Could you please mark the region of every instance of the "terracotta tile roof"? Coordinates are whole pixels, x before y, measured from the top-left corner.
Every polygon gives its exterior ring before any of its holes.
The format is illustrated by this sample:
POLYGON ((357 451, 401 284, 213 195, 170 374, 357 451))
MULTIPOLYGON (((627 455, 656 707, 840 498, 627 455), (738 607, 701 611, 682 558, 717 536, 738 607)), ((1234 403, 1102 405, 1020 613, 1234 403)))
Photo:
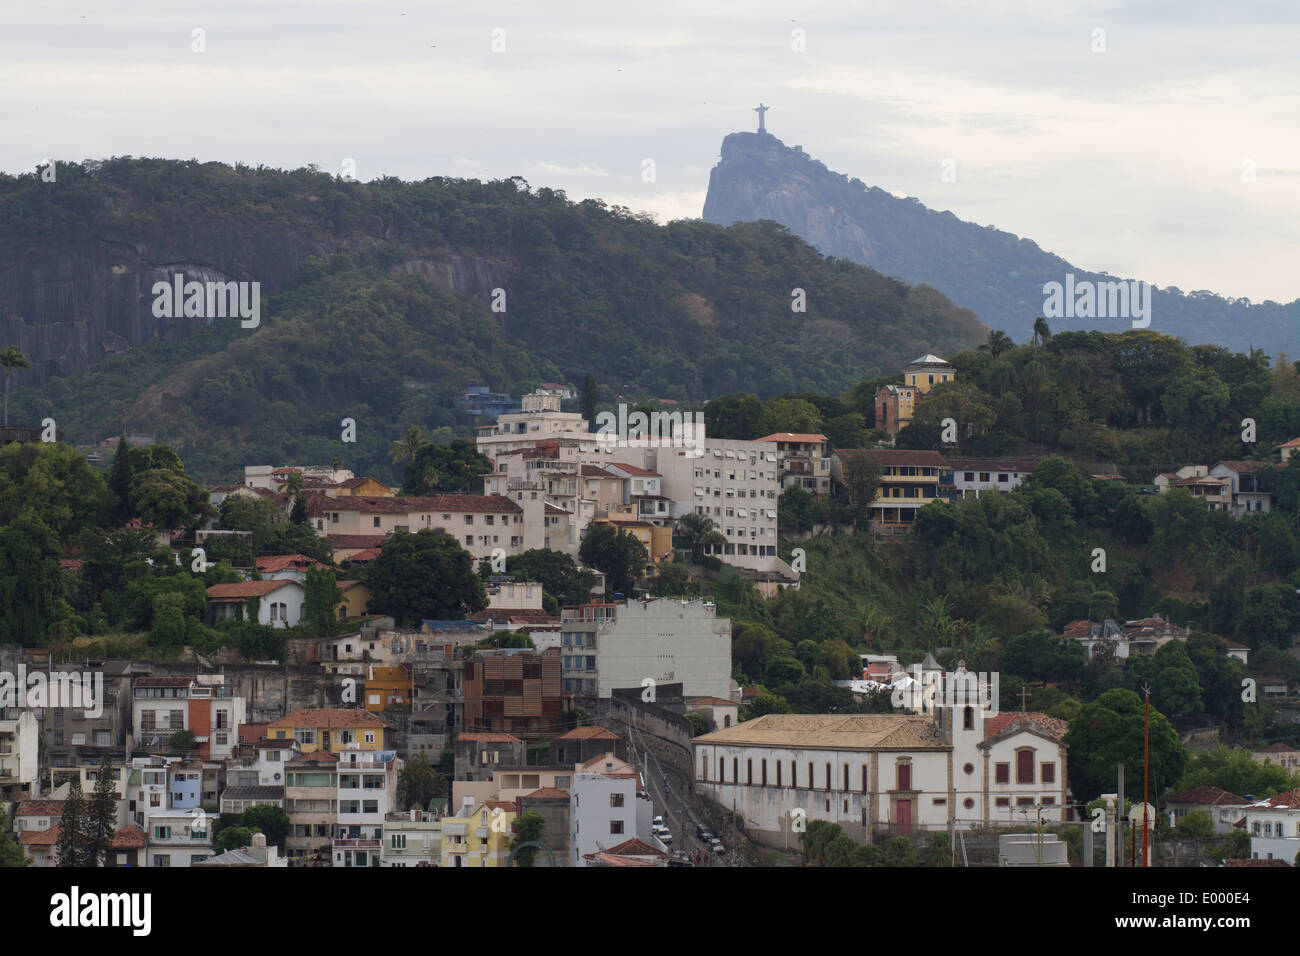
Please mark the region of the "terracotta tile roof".
POLYGON ((1257 749, 1255 753, 1275 753, 1288 752, 1300 750, 1300 744, 1287 744, 1278 742, 1270 745, 1266 747, 1257 749))
POLYGON ((658 472, 645 469, 638 466, 622 462, 611 462, 608 467, 616 467, 626 472, 630 475, 636 476, 661 477, 658 472))
POLYGON ((585 478, 601 478, 605 479, 612 478, 619 478, 622 476, 616 476, 606 471, 602 468, 598 466, 583 464, 581 467, 581 476, 585 478))
POLYGON ((589 739, 619 739, 618 735, 603 727, 597 726, 580 726, 560 736, 559 739, 564 740, 589 739))
POLYGON ((613 867, 632 867, 655 866, 655 862, 636 857, 616 855, 606 852, 599 852, 595 853, 584 854, 584 859, 593 862, 599 861, 613 867))
POLYGON ((512 812, 516 810, 516 804, 512 801, 488 800, 485 805, 492 809, 500 809, 507 812, 512 812))
POLYGON ((565 509, 552 504, 549 502, 545 502, 545 514, 561 514, 568 515, 572 513, 565 509))
POLYGON ((1248 867, 1289 867, 1291 864, 1284 860, 1276 859, 1224 859, 1224 866, 1233 868, 1248 867))
POLYGON ((377 547, 360 550, 356 552, 344 560, 352 562, 364 563, 375 559, 380 555, 381 549, 377 547))
POLYGON ((946 750, 950 748, 935 729, 931 718, 918 715, 891 714, 847 715, 801 715, 770 714, 729 727, 695 737, 693 743, 837 750, 946 750))
POLYGON ((811 443, 824 443, 828 440, 825 435, 808 433, 774 433, 755 440, 761 442, 811 443))
POLYGON ((1285 448, 1300 447, 1300 437, 1293 439, 1275 446, 1278 448, 1285 448))
POLYGON ((356 511, 365 514, 398 514, 448 512, 498 513, 519 513, 523 510, 517 503, 501 495, 445 494, 431 497, 390 497, 352 496, 335 499, 320 495, 310 496, 306 503, 308 514, 317 516, 328 512, 356 511))
POLYGON ((44 830, 25 830, 20 835, 18 841, 20 845, 29 846, 52 846, 57 845, 61 828, 56 824, 44 830))
POLYGON ((667 855, 663 852, 637 838, 631 838, 602 852, 616 856, 650 856, 661 857, 667 855))
POLYGON ((300 554, 290 555, 272 555, 255 557, 255 564, 258 570, 263 573, 270 573, 291 568, 305 570, 310 567, 328 567, 321 562, 308 556, 300 554))
POLYGON ((1300 809, 1300 789, 1293 789, 1248 805, 1248 808, 1263 809, 1300 809))
POLYGON ((280 719, 271 722, 270 727, 280 728, 303 727, 335 729, 376 728, 390 729, 388 724, 377 715, 360 708, 341 709, 337 708, 304 708, 295 711, 280 719))
POLYGON ((20 802, 17 808, 14 812, 14 816, 43 815, 50 815, 61 816, 65 805, 65 800, 30 800, 20 802))
POLYGON ((534 798, 541 799, 569 799, 570 795, 569 791, 553 787, 543 787, 524 795, 523 799, 530 799, 534 798))
POLYGON ((606 752, 590 759, 581 765, 585 768, 591 767, 599 763, 605 762, 614 763, 621 763, 623 762, 612 753, 606 752))
POLYGON ((523 743, 521 739, 507 733, 497 732, 472 732, 459 734, 456 740, 463 740, 477 742, 506 742, 523 743))
POLYGON ((283 587, 302 588, 301 584, 292 580, 261 580, 218 584, 206 588, 209 601, 227 601, 246 600, 252 596, 263 597, 283 587))
POLYGON ((1202 785, 1181 793, 1165 797, 1165 803, 1192 804, 1214 806, 1226 805, 1231 806, 1245 806, 1248 802, 1245 798, 1229 792, 1219 787, 1210 785, 1202 785))
POLYGON ((291 738, 278 738, 260 737, 255 744, 256 749, 292 749, 297 742, 291 738))
POLYGON ((144 830, 132 823, 115 831, 111 843, 112 849, 136 849, 145 847, 147 843, 147 835, 144 830))
POLYGON ((1216 463, 1216 467, 1221 465, 1239 474, 1253 474, 1258 472, 1275 466, 1276 462, 1252 461, 1244 461, 1224 460, 1216 463))
POLYGON ((1015 723, 1034 727, 1053 739, 1060 741, 1070 729, 1067 721, 1036 712, 1013 712, 998 714, 985 719, 985 741, 1002 735, 1012 728, 1015 723))

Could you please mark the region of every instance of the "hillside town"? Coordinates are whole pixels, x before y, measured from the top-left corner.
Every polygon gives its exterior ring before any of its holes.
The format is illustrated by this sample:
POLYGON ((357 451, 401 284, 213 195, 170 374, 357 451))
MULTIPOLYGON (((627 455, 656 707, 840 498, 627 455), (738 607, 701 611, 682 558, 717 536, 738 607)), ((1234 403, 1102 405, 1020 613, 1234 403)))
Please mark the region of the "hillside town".
MULTIPOLYGON (((0 644, 0 793, 12 863, 36 866, 205 867, 753 866, 836 860, 838 865, 1111 865, 1128 850, 1080 823, 1103 813, 1111 834, 1161 832, 1161 865, 1207 865, 1206 843, 1224 840, 1220 861, 1293 863, 1300 852, 1300 745, 1282 742, 1236 753, 1291 785, 1263 797, 1205 784, 1165 794, 1137 820, 1114 791, 1085 804, 1071 786, 1071 720, 1025 706, 1029 694, 1055 701, 1061 681, 1024 680, 1016 709, 1004 708, 996 673, 967 671, 958 640, 911 661, 897 653, 857 653, 827 687, 843 696, 829 712, 792 708, 767 688, 794 659, 773 655, 758 672, 736 656, 740 632, 715 600, 687 593, 722 568, 764 600, 799 591, 806 563, 781 543, 790 495, 851 499, 864 462, 875 477, 863 517, 872 535, 909 535, 925 505, 1009 495, 1036 475, 1040 458, 973 459, 890 446, 936 386, 956 380, 955 367, 926 353, 875 394, 886 437, 876 448, 833 448, 823 433, 776 432, 751 440, 709 437, 703 420, 671 411, 630 420, 622 408, 614 430, 561 407, 575 390, 547 382, 514 405, 509 396, 472 392, 475 413, 492 419, 461 452, 484 462, 474 490, 416 496, 334 464, 244 466, 244 482, 210 488, 201 528, 164 527, 123 512, 119 531, 178 573, 222 576, 203 587, 194 627, 257 627, 282 636, 269 654, 227 646, 130 659, 0 644), (456 555, 486 604, 457 616, 422 616, 439 603, 426 595, 405 603, 387 592, 393 576, 415 573, 432 596, 452 564, 412 571, 394 557, 411 541, 428 540, 456 555), (253 505, 315 553, 264 553, 236 516, 253 505), (603 534, 632 548, 630 564, 588 546, 603 534), (578 584, 565 592, 537 568, 565 562, 578 584)), ((1133 667, 1204 649, 1194 630, 1159 615, 1116 620, 1114 599, 1042 638, 1073 648, 1081 665, 1133 667)), ((1182 495, 1237 519, 1271 509, 1261 461, 1220 461, 1158 474, 1137 495, 1182 495)), ((1219 636, 1210 664, 1247 675, 1279 724, 1300 721, 1295 674, 1253 670, 1251 646, 1219 636)), ((104 558, 73 548, 58 560, 68 582, 96 573, 104 558)), ((114 474, 133 449, 125 436, 114 448, 114 474)), ((1102 472, 1082 477, 1100 488, 1125 478, 1102 472)), ((1279 446, 1279 467, 1300 444, 1299 438, 1279 446)), ((426 445, 404 448, 413 468, 426 445)))

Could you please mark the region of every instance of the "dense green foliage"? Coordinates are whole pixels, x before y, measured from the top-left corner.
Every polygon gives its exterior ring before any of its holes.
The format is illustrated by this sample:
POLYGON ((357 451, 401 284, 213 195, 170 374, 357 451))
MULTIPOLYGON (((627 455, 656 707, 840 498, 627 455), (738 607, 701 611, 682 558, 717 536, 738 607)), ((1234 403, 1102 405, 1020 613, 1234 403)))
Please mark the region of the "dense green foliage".
POLYGON ((399 530, 387 540, 378 557, 366 565, 361 579, 371 589, 370 612, 392 615, 400 625, 418 625, 421 620, 457 620, 488 605, 482 582, 475 570, 471 556, 461 548, 454 538, 442 532, 425 529, 414 533, 399 530))
MULTIPOLYGON (((74 248, 85 235, 111 234, 131 243, 163 223, 219 221, 221 241, 247 251, 240 261, 266 287, 258 329, 220 319, 184 338, 141 343, 129 353, 104 359, 80 376, 14 392, 11 402, 25 419, 52 415, 73 440, 126 427, 151 431, 176 447, 197 475, 230 479, 233 461, 327 460, 336 455, 353 471, 395 480, 387 454, 391 439, 412 424, 434 429, 470 425, 450 404, 466 385, 481 383, 516 394, 541 379, 584 381, 588 372, 618 391, 692 402, 737 389, 766 395, 799 391, 837 392, 863 373, 878 375, 927 350, 953 351, 977 342, 984 327, 930 288, 911 288, 850 262, 827 260, 773 222, 724 228, 694 220, 661 225, 595 199, 572 203, 561 192, 511 180, 344 181, 314 170, 280 171, 187 162, 121 158, 61 167, 57 189, 49 190, 33 176, 0 176, 0 234, 13 244, 56 241, 74 248), (270 232, 299 255, 269 258, 253 252, 252 236, 270 232), (432 280, 464 262, 478 276, 462 283, 463 296, 447 292, 432 280), (807 312, 791 312, 791 288, 808 289, 807 312), (356 443, 340 442, 345 417, 356 421, 356 443), (505 292, 505 312, 492 312, 493 287, 505 292)), ((231 253, 202 231, 187 261, 222 261, 231 253)))

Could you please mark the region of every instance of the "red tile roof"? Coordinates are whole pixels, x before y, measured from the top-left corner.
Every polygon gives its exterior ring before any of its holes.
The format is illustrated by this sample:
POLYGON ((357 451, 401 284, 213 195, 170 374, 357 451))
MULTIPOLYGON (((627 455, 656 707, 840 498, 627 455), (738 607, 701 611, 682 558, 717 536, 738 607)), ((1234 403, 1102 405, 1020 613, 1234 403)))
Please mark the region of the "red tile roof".
POLYGON ((1253 474, 1258 472, 1275 466, 1275 462, 1253 461, 1241 461, 1225 460, 1216 463, 1216 467, 1220 465, 1224 466, 1230 470, 1239 474, 1253 474))
POLYGON ((206 588, 209 601, 227 601, 246 600, 251 597, 262 597, 284 587, 295 587, 301 589, 302 585, 292 580, 263 580, 218 584, 206 588))
POLYGON ((692 698, 687 701, 688 704, 694 706, 738 706, 736 702, 716 697, 702 697, 698 698, 692 698))
POLYGON ((390 497, 352 496, 335 499, 320 495, 309 496, 306 503, 308 514, 317 516, 331 512, 356 511, 365 514, 397 514, 449 512, 496 513, 518 513, 523 511, 517 503, 501 495, 444 494, 430 497, 390 497))
POLYGON ((379 728, 390 729, 388 724, 380 717, 366 710, 357 708, 342 709, 334 708, 305 708, 294 711, 281 719, 269 722, 271 727, 286 728, 291 727, 341 729, 364 728, 379 728))
POLYGON ((1248 802, 1245 798, 1227 791, 1219 787, 1210 785, 1202 785, 1181 793, 1166 797, 1164 803, 1171 803, 1204 805, 1213 806, 1245 806, 1248 802))
POLYGON ((602 852, 616 856, 654 856, 658 857, 665 856, 664 852, 636 838, 631 838, 602 852))
POLYGON ((1250 807, 1264 809, 1300 809, 1300 789, 1292 789, 1249 805, 1250 807))
POLYGON ((20 802, 17 808, 14 812, 14 816, 42 815, 62 815, 65 804, 65 800, 31 800, 20 802))
POLYGON ((111 843, 112 849, 136 849, 145 847, 147 843, 147 835, 144 830, 132 823, 115 831, 111 843))
POLYGON ((19 837, 19 844, 26 846, 52 846, 57 844, 59 839, 60 827, 56 824, 44 830, 24 830, 19 837))
POLYGON ((563 789, 552 787, 543 787, 524 795, 523 798, 528 799, 534 798, 541 799, 569 799, 570 795, 569 791, 563 789))
POLYGON ((582 726, 561 735, 559 739, 564 740, 591 739, 619 739, 618 735, 603 727, 597 726, 582 726))
POLYGON ((581 475, 585 478, 620 478, 620 476, 616 476, 606 471, 602 468, 598 466, 583 464, 581 467, 581 475))
POLYGON ((985 739, 987 740, 1000 735, 1014 724, 1019 723, 1036 728, 1055 740, 1060 741, 1068 731, 1069 727, 1067 721, 1036 712, 1012 712, 998 714, 987 718, 985 724, 985 739))
POLYGON ((326 535, 328 542, 336 549, 369 548, 380 548, 388 536, 382 534, 378 535, 364 534, 355 535, 351 534, 337 534, 331 533, 326 535))
POLYGON ((321 562, 308 556, 300 554, 290 555, 272 555, 255 557, 255 564, 258 570, 263 573, 270 573, 291 568, 305 570, 310 567, 328 567, 321 562))

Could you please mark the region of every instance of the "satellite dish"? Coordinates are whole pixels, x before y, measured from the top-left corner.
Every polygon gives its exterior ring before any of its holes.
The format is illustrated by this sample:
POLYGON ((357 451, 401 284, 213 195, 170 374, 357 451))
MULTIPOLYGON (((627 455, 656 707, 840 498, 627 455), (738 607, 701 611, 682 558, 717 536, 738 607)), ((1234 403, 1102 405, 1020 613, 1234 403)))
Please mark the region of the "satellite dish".
POLYGON ((1157 810, 1153 805, 1149 804, 1138 803, 1133 805, 1129 812, 1128 817, 1131 823, 1138 826, 1142 825, 1144 819, 1144 815, 1151 825, 1154 825, 1157 819, 1157 810))

